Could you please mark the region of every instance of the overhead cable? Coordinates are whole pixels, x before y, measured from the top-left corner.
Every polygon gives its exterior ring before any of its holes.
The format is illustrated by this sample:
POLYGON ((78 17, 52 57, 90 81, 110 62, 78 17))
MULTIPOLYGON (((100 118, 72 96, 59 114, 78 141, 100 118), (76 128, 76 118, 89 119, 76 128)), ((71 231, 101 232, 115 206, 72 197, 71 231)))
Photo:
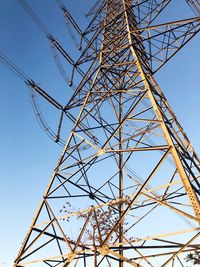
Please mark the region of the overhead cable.
POLYGON ((41 30, 46 36, 49 36, 50 34, 47 28, 42 22, 39 17, 34 13, 36 12, 33 12, 32 8, 23 0, 18 0, 19 3, 25 11, 33 20, 41 30))
POLYGON ((1 51, 0 52, 0 60, 2 63, 3 64, 19 77, 19 78, 25 82, 28 80, 30 80, 30 77, 23 71, 12 61, 1 51))

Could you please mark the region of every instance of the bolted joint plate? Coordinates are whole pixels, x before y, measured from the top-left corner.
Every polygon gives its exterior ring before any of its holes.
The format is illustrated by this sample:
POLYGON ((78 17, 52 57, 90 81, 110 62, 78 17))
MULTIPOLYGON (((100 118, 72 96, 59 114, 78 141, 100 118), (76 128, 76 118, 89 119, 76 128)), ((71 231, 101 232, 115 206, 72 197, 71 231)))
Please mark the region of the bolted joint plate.
POLYGON ((74 259, 76 255, 76 253, 69 253, 67 256, 67 263, 69 263, 74 260, 74 259))
POLYGON ((109 254, 109 250, 107 246, 103 245, 103 246, 97 248, 97 249, 102 256, 105 256, 109 254))

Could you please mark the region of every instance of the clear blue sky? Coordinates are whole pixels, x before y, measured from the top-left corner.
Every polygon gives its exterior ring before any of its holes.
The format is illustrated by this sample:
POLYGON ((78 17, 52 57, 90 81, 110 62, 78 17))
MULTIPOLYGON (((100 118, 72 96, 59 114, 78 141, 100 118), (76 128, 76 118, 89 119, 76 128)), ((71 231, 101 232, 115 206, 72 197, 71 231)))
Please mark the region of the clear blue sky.
MULTIPOLYGON (((61 151, 61 148, 51 141, 38 126, 30 102, 27 87, 12 73, 0 63, 0 75, 1 87, 0 110, 1 117, 0 136, 1 159, 0 164, 0 210, 1 214, 0 229, 0 266, 4 266, 3 262, 10 266, 18 251, 39 203, 61 151)), ((1 0, 0 5, 0 30, 1 36, 0 49, 37 82, 55 97, 61 92, 69 92, 54 63, 49 45, 45 37, 20 6, 16 0, 1 0)), ((157 74, 159 82, 178 118, 184 128, 196 150, 200 155, 200 144, 199 140, 200 128, 200 72, 200 35, 197 36, 157 74)), ((59 38, 69 51, 71 48, 64 20, 57 6, 56 1, 42 0, 30 0, 29 3, 54 35, 59 38)), ((186 5, 181 6, 182 1, 176 0, 177 8, 172 7, 164 18, 170 21, 178 15, 177 19, 194 16, 186 5)), ((82 16, 82 11, 94 1, 72 1, 65 1, 80 22, 82 16)))

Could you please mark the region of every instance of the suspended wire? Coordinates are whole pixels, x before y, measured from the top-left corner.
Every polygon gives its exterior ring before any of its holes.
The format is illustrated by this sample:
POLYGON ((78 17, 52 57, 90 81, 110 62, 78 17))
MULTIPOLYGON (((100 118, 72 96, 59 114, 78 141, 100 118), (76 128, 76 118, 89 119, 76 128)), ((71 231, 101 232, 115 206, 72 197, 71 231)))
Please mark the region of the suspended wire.
POLYGON ((47 28, 42 22, 39 18, 33 11, 29 5, 23 0, 18 0, 19 3, 25 11, 33 20, 44 34, 47 36, 51 35, 50 34, 47 28))
POLYGON ((85 16, 87 17, 92 15, 96 9, 98 5, 101 1, 102 0, 97 0, 96 2, 85 16))
POLYGON ((9 69, 19 77, 22 81, 27 82, 25 81, 30 80, 30 77, 23 71, 13 62, 1 51, 0 52, 0 61, 9 69))
POLYGON ((86 14, 83 9, 82 3, 83 2, 78 0, 74 2, 76 3, 78 9, 79 9, 84 17, 89 21, 91 20, 86 16, 86 14))
POLYGON ((188 219, 182 215, 178 213, 176 213, 179 218, 180 216, 180 220, 181 218, 183 222, 184 221, 189 227, 194 228, 196 227, 196 225, 188 219))
POLYGON ((76 5, 84 16, 85 16, 85 14, 83 10, 82 1, 77 0, 76 2, 75 0, 76 5))

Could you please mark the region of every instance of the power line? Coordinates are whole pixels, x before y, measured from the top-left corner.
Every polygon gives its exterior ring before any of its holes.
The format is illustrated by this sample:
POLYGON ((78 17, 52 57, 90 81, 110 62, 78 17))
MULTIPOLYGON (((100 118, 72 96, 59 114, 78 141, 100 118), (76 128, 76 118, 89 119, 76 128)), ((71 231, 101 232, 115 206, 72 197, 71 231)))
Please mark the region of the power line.
POLYGON ((39 17, 34 13, 36 12, 33 12, 32 8, 23 0, 18 0, 19 3, 25 11, 33 20, 43 33, 47 36, 51 35, 50 34, 47 28, 42 22, 39 17))
POLYGON ((22 80, 25 82, 28 80, 30 80, 30 77, 23 71, 12 61, 1 51, 0 52, 0 60, 2 63, 3 64, 14 73, 22 80))

